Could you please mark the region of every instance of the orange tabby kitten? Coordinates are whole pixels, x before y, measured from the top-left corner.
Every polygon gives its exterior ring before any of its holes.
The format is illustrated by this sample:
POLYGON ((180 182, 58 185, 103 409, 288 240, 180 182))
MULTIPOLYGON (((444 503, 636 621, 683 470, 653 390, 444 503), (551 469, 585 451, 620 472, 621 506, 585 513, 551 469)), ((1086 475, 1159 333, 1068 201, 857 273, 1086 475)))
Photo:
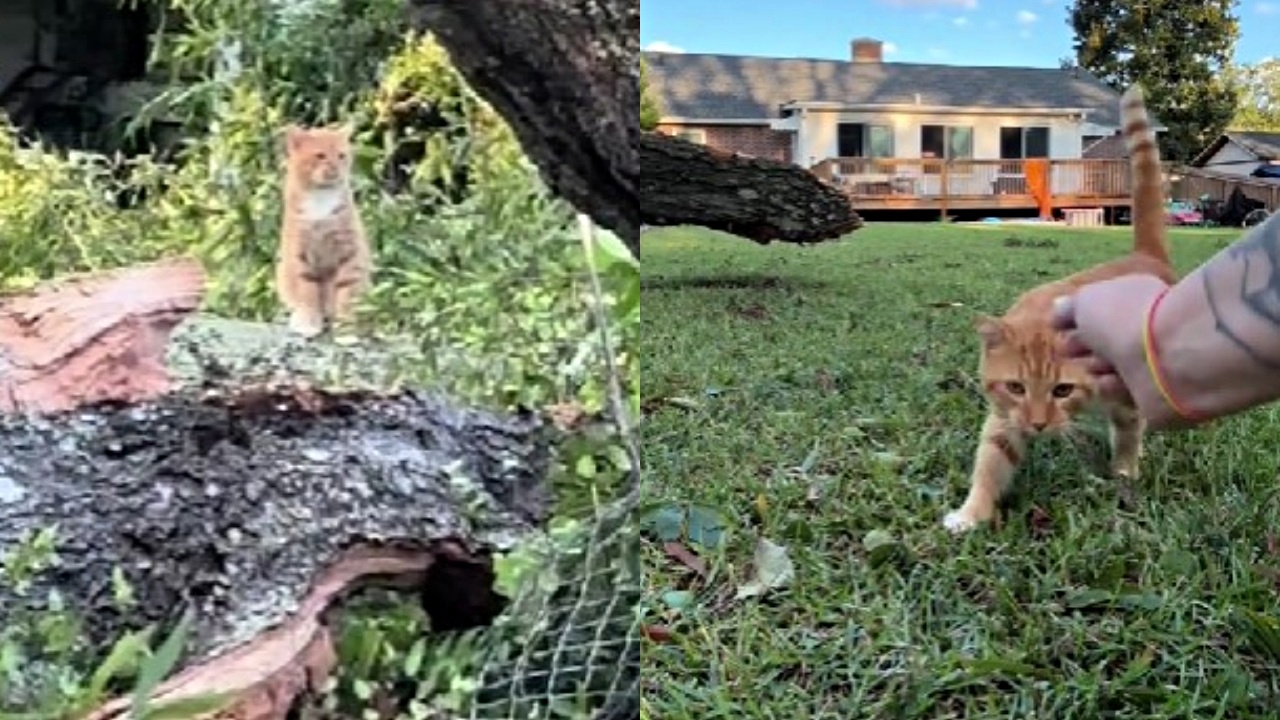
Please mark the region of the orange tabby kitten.
POLYGON ((990 409, 982 428, 967 498, 959 508, 945 515, 943 525, 954 532, 962 532, 994 518, 998 501, 1008 488, 1024 454, 1028 439, 1041 433, 1067 429, 1077 414, 1091 405, 1101 405, 1110 419, 1111 473, 1136 479, 1144 429, 1143 422, 1132 406, 1107 402, 1095 395, 1091 380, 1081 361, 1064 358, 1060 353, 1060 336, 1050 326, 1053 299, 1093 282, 1130 274, 1152 274, 1171 284, 1177 280, 1168 258, 1159 152, 1140 88, 1134 86, 1121 99, 1123 132, 1130 155, 1134 186, 1132 194, 1133 251, 1126 256, 1031 289, 1018 298, 1002 317, 980 317, 975 324, 981 341, 980 374, 990 409))
POLYGON ((291 125, 286 128, 286 172, 281 240, 277 262, 276 283, 278 296, 291 312, 289 323, 290 329, 306 338, 322 333, 328 323, 349 317, 355 298, 367 288, 372 267, 369 248, 350 184, 352 163, 349 126, 306 129, 291 125))

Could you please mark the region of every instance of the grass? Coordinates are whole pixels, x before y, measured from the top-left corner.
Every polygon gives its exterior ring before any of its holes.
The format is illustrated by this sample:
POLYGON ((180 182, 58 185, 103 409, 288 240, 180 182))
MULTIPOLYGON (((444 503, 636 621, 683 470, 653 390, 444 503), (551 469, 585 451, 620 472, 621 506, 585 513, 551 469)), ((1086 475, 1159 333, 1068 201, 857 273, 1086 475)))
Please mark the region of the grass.
MULTIPOLYGON (((680 228, 653 231, 644 237, 643 316, 646 622, 657 628, 645 649, 645 711, 654 719, 807 718, 1280 718, 1279 505, 1275 502, 1280 425, 1275 408, 1261 408, 1197 431, 1149 437, 1140 480, 1125 484, 1105 478, 1105 426, 1089 421, 1082 441, 1053 438, 1034 444, 1002 524, 956 539, 941 527, 942 515, 962 500, 984 405, 974 383, 978 346, 970 321, 979 312, 999 313, 1022 289, 1124 252, 1131 238, 1125 230, 879 224, 837 242, 810 247, 764 246, 706 231, 680 228), (764 594, 736 600, 735 588, 750 579, 753 552, 762 537, 785 549, 795 575, 764 594)), ((1174 260, 1183 273, 1238 237, 1238 229, 1172 231, 1174 260)), ((762 567, 779 571, 786 564, 767 559, 762 567)))

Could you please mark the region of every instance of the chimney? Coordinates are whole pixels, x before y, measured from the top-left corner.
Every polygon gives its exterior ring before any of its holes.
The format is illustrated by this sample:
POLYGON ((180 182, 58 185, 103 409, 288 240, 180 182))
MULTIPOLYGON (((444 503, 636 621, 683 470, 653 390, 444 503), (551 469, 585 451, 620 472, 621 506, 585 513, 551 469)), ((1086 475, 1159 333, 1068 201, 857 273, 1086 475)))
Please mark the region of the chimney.
POLYGON ((851 58, 854 63, 878 63, 882 62, 883 56, 882 50, 883 46, 883 42, 872 38, 856 38, 851 41, 851 58))

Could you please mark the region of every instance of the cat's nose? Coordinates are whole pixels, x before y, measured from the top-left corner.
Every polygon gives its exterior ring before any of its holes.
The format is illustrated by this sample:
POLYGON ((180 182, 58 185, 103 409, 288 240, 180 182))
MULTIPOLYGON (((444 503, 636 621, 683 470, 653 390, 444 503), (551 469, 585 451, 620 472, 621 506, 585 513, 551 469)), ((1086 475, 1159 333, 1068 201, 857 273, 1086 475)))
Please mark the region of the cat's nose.
POLYGON ((1044 431, 1048 423, 1044 421, 1038 421, 1030 423, 1032 428, 1037 432, 1041 432, 1044 431))

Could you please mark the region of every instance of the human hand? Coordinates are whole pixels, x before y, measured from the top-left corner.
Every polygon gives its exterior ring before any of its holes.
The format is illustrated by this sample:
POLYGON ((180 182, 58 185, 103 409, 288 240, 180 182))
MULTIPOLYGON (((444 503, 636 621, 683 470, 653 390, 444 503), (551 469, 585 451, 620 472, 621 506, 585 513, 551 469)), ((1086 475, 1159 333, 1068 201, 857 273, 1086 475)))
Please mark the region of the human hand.
POLYGON ((1061 297, 1055 300, 1053 322, 1055 328, 1066 332, 1064 349, 1068 357, 1082 358, 1095 380, 1100 394, 1114 400, 1131 400, 1153 429, 1176 424, 1178 418, 1158 390, 1147 366, 1142 337, 1147 309, 1167 285, 1157 277, 1146 275, 1129 275, 1084 286, 1072 296, 1061 297))

